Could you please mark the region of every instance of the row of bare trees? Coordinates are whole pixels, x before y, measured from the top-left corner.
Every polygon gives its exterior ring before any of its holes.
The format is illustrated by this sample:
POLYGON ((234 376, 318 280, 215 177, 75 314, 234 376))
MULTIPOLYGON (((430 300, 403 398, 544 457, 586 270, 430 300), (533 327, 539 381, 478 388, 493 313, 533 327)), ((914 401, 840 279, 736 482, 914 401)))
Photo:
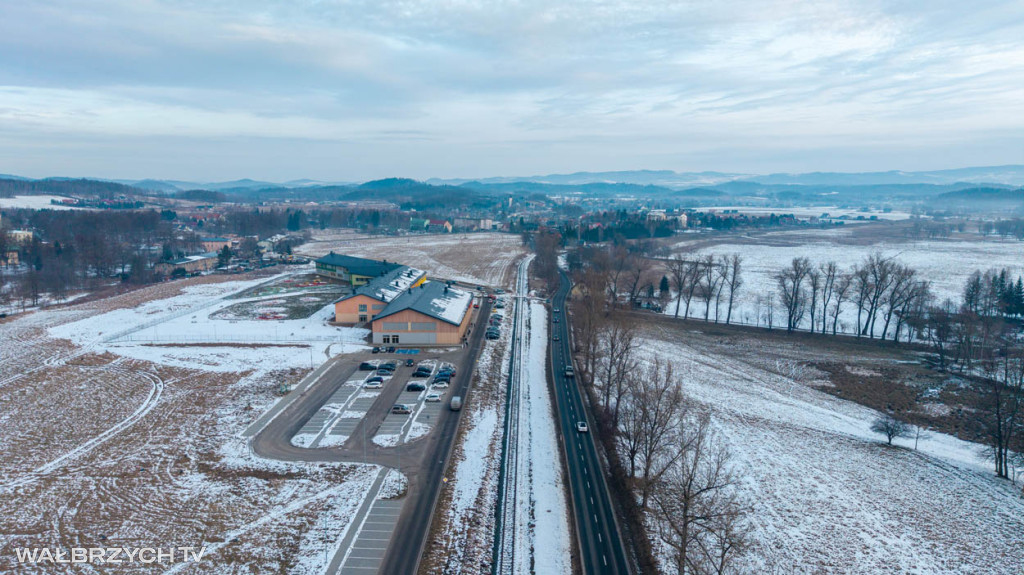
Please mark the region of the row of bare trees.
MULTIPOLYGON (((671 550, 675 569, 679 574, 716 574, 735 573, 749 539, 745 517, 748 511, 739 498, 728 449, 714 429, 711 411, 687 396, 671 361, 642 357, 635 321, 602 315, 596 325, 594 370, 580 375, 590 384, 602 432, 612 434, 615 449, 622 461, 627 484, 632 488, 646 525, 655 527, 650 534, 671 550)), ((587 299, 600 300, 603 309, 604 297, 583 298, 580 302, 584 306, 587 299)), ((580 326, 581 335, 589 328, 580 326)))
POLYGON ((682 307, 684 318, 689 318, 692 303, 696 300, 703 303, 704 309, 703 320, 711 321, 712 304, 714 308, 714 322, 718 324, 722 305, 726 308, 724 322, 731 323, 736 297, 743 284, 742 271, 742 257, 738 254, 716 256, 709 254, 696 258, 690 259, 677 255, 667 261, 666 265, 669 284, 675 295, 675 306, 674 317, 678 318, 682 307))

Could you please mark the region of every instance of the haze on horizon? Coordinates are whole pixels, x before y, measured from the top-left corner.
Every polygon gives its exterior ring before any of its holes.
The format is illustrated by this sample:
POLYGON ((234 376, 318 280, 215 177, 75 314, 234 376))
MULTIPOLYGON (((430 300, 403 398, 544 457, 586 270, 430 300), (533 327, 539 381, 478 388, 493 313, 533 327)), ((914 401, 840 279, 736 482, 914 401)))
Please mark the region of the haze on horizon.
POLYGON ((0 3, 0 172, 32 177, 61 176, 227 180, 243 177, 275 181, 303 178, 357 181, 396 175, 412 177, 473 177, 638 169, 711 170, 751 173, 772 172, 922 170, 1024 163, 1024 4, 992 1, 880 2, 841 1, 731 2, 489 2, 458 0, 443 3, 330 1, 43 0, 0 3))

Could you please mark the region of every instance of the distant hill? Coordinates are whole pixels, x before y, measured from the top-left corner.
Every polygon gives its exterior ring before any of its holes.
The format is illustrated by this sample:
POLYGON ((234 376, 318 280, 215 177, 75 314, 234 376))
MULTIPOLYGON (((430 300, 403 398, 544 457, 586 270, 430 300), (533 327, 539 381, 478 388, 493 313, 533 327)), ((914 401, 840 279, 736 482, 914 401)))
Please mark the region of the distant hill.
POLYGON ((1001 203, 1024 204, 1024 188, 1010 189, 1004 188, 982 187, 975 187, 944 193, 936 196, 935 200, 942 202, 970 202, 1001 203))
POLYGON ((115 197, 121 195, 137 195, 146 194, 145 190, 113 182, 84 179, 52 179, 38 180, 0 179, 0 197, 12 197, 16 195, 40 195, 44 194, 64 196, 87 195, 105 198, 115 197))

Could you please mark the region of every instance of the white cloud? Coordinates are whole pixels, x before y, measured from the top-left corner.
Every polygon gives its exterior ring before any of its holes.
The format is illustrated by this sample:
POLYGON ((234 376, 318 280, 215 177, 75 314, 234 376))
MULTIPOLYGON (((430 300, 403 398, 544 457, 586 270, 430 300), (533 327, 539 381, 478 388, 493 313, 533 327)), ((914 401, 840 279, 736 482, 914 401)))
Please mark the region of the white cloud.
POLYGON ((0 87, 0 154, 11 159, 2 171, 51 176, 70 168, 95 175, 200 178, 232 177, 357 179, 396 174, 418 177, 641 167, 744 170, 767 164, 773 170, 937 168, 936 159, 961 158, 961 163, 1021 163, 1024 116, 1017 111, 1024 92, 1024 50, 1020 43, 1024 6, 997 2, 888 3, 855 1, 790 2, 470 1, 111 1, 53 0, 0 5, 0 87), (127 174, 120 157, 129 152, 138 159, 134 169, 162 166, 168 145, 218 150, 217 141, 232 141, 231 174, 182 163, 179 173, 127 174), (347 153, 324 165, 311 164, 308 156, 330 158, 341 148, 347 153), (49 161, 35 151, 49 146, 55 151, 49 161), (306 157, 290 157, 288 149, 303 150, 306 157))

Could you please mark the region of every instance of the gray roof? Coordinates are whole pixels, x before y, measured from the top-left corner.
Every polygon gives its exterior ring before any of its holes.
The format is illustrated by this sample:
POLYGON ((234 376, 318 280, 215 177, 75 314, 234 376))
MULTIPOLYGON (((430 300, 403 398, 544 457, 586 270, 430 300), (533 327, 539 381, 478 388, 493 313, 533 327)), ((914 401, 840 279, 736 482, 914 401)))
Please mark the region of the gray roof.
POLYGON ((423 276, 426 272, 402 265, 386 273, 369 280, 366 284, 355 289, 351 295, 343 297, 339 301, 360 295, 364 295, 385 302, 390 302, 410 285, 423 276))
POLYGON ((407 290, 397 297, 380 313, 375 316, 374 321, 379 320, 406 310, 411 310, 453 325, 460 325, 465 314, 472 302, 472 294, 464 291, 447 287, 443 282, 427 282, 418 287, 407 290))
POLYGON ((330 252, 329 254, 316 260, 316 263, 322 263, 328 265, 346 268, 351 273, 362 276, 374 277, 390 272, 403 266, 398 263, 361 258, 330 252))

